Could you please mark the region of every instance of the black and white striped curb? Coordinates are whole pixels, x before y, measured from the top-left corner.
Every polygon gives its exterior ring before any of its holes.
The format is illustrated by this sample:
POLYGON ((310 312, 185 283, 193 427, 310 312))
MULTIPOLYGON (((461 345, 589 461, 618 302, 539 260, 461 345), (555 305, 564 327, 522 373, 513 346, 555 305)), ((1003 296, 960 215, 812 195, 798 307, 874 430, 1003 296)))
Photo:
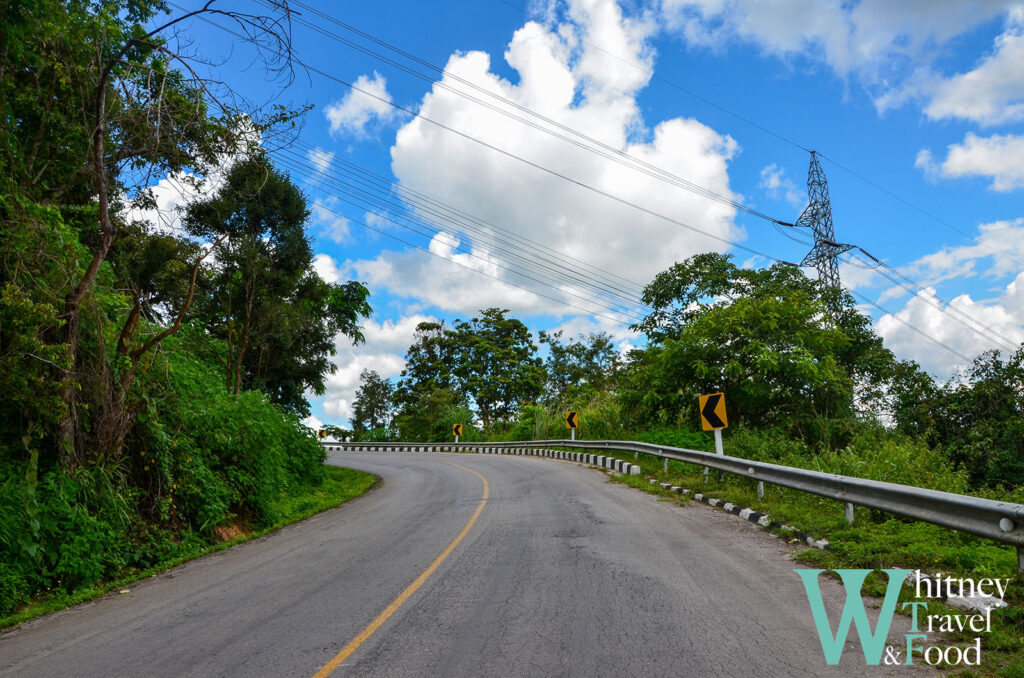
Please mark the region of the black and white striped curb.
POLYGON ((639 466, 610 456, 561 450, 529 448, 513 448, 488 447, 475 450, 479 454, 506 454, 522 456, 536 456, 568 461, 590 465, 615 471, 624 475, 641 475, 641 470, 639 466))
MULTIPOLYGON (((470 446, 458 448, 472 453, 543 457, 596 466, 618 472, 624 475, 641 475, 641 470, 639 466, 611 456, 552 449, 486 446, 476 447, 470 446)), ((408 452, 443 452, 456 451, 450 445, 398 445, 390 447, 391 451, 408 452)), ((378 451, 376 446, 354 444, 338 445, 327 444, 324 448, 328 451, 378 451)))
MULTIPOLYGON (((710 497, 702 493, 695 493, 688 489, 669 483, 660 482, 660 485, 663 490, 692 498, 715 508, 720 508, 750 522, 757 524, 766 529, 779 529, 792 533, 786 539, 797 539, 811 547, 823 550, 832 550, 827 539, 816 539, 811 535, 792 526, 771 520, 770 516, 756 511, 747 507, 740 506, 720 499, 710 497)), ((648 481, 652 484, 659 483, 657 479, 652 478, 648 481)))

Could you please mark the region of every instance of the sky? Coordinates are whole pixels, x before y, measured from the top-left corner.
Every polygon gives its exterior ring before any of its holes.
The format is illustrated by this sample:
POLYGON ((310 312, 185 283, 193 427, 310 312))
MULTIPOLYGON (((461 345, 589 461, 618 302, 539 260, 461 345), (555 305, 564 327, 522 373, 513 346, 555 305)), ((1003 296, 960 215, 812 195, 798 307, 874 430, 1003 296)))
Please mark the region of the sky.
MULTIPOLYGON (((274 158, 311 199, 316 272, 329 281, 360 280, 369 287, 374 314, 362 324, 366 341, 358 346, 341 336, 324 397, 311 396, 311 425, 347 425, 361 370, 371 369, 392 380, 400 374, 418 322, 472 317, 485 307, 504 307, 535 331, 608 332, 622 351, 644 343, 628 326, 644 315, 639 294, 658 272, 701 251, 728 252, 740 266, 763 267, 777 260, 800 263, 809 250, 810 233, 773 224, 796 221, 806 204, 810 150, 816 151, 828 180, 836 241, 856 245, 884 264, 880 267, 855 249, 841 259, 840 276, 891 351, 945 380, 984 350, 1012 351, 1024 336, 1024 3, 932 0, 838 2, 826 0, 558 0, 304 2, 292 5, 293 79, 266 74, 250 43, 205 20, 183 22, 178 37, 205 73, 255 104, 308 108, 287 143, 266 141, 274 158)), ((156 223, 173 223, 175 209, 196 193, 182 190, 180 178, 168 177, 155 186, 162 211, 147 215, 156 223)), ((216 2, 215 7, 266 12, 259 1, 216 2)), ((199 4, 177 0, 173 15, 199 4)))

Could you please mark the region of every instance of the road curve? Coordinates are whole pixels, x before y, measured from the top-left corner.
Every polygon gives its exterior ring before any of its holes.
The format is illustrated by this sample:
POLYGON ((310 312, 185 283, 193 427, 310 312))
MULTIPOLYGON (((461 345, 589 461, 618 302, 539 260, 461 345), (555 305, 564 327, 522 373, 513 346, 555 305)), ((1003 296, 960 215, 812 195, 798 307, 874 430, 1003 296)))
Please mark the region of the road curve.
MULTIPOLYGON (((608 481, 601 472, 565 462, 521 456, 375 452, 330 454, 330 463, 372 472, 385 479, 382 486, 365 497, 262 538, 192 562, 97 601, 40 619, 0 637, 0 676, 312 676, 348 645, 350 652, 331 675, 340 676, 807 676, 884 674, 885 668, 867 667, 852 633, 840 667, 826 667, 803 590, 785 544, 746 522, 696 503, 682 507, 608 481), (393 611, 368 637, 364 631, 391 604, 393 611), (463 536, 446 558, 436 561, 459 535, 463 536)), ((837 583, 821 580, 826 603, 835 620, 846 594, 837 583)))

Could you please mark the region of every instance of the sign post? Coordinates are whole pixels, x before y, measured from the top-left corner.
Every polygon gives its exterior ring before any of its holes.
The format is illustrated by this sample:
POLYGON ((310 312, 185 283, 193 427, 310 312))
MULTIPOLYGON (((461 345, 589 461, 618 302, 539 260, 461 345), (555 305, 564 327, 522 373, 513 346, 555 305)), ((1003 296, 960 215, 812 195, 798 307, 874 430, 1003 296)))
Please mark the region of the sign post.
POLYGON ((566 427, 571 431, 571 440, 575 441, 575 431, 578 427, 578 411, 567 411, 565 417, 566 427))
POLYGON ((463 424, 452 424, 452 433, 455 439, 455 443, 458 443, 463 430, 463 424))
MULTIPOLYGON (((722 429, 728 427, 725 404, 724 393, 717 393, 699 396, 699 405, 702 427, 703 431, 714 431, 715 449, 717 455, 724 456, 722 437, 722 429)), ((704 477, 706 482, 708 472, 707 466, 704 470, 704 477)), ((722 477, 721 471, 718 477, 722 477)))

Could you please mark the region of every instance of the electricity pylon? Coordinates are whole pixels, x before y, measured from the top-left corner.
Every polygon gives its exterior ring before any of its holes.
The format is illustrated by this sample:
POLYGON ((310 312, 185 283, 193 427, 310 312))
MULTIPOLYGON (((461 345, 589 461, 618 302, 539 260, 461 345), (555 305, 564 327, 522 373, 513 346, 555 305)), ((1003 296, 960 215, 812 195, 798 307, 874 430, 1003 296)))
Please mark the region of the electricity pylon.
POLYGON ((796 222, 797 227, 808 227, 813 231, 814 243, 813 248, 803 259, 801 266, 813 266, 817 268, 819 279, 825 285, 834 289, 841 289, 837 259, 839 255, 854 248, 854 245, 835 243, 834 233, 828 186, 826 178, 815 151, 811 151, 811 159, 807 181, 809 203, 796 222))

